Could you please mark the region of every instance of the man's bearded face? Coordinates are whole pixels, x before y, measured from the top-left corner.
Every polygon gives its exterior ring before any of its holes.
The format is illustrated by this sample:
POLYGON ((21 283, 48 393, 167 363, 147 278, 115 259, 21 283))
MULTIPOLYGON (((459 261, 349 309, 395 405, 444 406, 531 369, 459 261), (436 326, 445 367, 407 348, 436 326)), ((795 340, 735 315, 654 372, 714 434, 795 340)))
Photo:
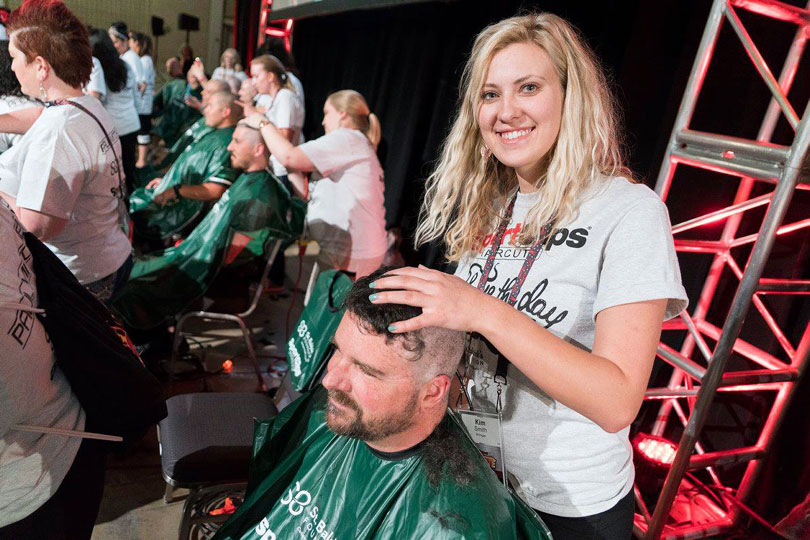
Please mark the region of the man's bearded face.
POLYGON ((413 363, 402 356, 402 348, 398 341, 386 341, 385 336, 376 335, 360 327, 352 315, 348 312, 342 320, 333 340, 336 349, 329 362, 323 385, 328 390, 327 423, 330 429, 338 435, 348 436, 370 442, 378 441, 403 432, 413 426, 419 412, 419 400, 420 388, 416 385, 412 371, 413 363))
POLYGON ((416 393, 412 394, 404 409, 392 412, 382 416, 376 416, 368 410, 365 415, 357 403, 353 401, 349 395, 339 390, 330 390, 327 411, 327 424, 330 429, 337 434, 370 442, 376 441, 403 432, 413 425, 416 410, 417 398, 416 393))

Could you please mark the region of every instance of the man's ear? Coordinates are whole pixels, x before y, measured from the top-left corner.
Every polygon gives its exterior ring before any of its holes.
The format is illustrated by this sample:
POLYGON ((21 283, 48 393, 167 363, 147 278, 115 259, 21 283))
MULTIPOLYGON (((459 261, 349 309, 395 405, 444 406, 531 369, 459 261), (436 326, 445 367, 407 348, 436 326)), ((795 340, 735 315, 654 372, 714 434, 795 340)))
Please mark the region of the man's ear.
POLYGON ((434 408, 438 407, 445 408, 448 402, 448 394, 450 390, 451 380, 447 375, 441 374, 434 377, 426 383, 423 387, 422 403, 425 408, 434 408))

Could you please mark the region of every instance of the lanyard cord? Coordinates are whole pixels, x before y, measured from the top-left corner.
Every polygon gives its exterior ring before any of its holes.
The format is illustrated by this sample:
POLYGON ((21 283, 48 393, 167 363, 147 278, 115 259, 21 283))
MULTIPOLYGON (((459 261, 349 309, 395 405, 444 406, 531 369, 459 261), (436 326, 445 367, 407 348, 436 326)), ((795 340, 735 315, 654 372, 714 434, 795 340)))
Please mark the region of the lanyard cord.
MULTIPOLYGON (((539 238, 529 249, 526 257, 509 295, 505 301, 511 306, 515 305, 521 289, 530 271, 540 254, 551 231, 551 222, 547 222, 542 228, 539 238)), ((514 208, 517 198, 517 193, 507 207, 504 215, 500 222, 478 284, 478 289, 483 291, 495 261, 496 256, 502 244, 507 228, 512 217, 514 208)), ((498 384, 498 399, 500 402, 500 385, 506 382, 506 378, 509 362, 499 351, 494 381, 498 384)))

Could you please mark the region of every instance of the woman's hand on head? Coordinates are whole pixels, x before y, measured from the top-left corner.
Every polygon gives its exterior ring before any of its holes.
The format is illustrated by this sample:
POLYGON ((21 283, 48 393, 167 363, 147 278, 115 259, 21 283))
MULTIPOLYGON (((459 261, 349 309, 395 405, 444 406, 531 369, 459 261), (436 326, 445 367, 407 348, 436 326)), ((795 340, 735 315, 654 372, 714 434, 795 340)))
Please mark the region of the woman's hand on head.
POLYGON ((259 129, 262 121, 266 120, 266 117, 262 114, 254 112, 253 114, 247 114, 247 110, 242 121, 248 126, 254 129, 259 129))
POLYGON ((393 270, 373 282, 373 288, 381 292, 374 292, 373 304, 389 303, 403 304, 422 308, 422 314, 409 320, 394 323, 392 332, 401 333, 432 326, 462 331, 477 331, 479 320, 487 315, 486 304, 495 300, 458 277, 421 266, 417 268, 406 267, 393 270), (384 289, 400 289, 398 290, 382 291, 384 289))
MULTIPOLYGON (((237 102, 243 109, 243 114, 246 119, 251 117, 258 116, 262 119, 266 117, 251 103, 239 100, 237 102)), ((258 130, 258 121, 255 125, 251 124, 249 125, 256 127, 258 130)))

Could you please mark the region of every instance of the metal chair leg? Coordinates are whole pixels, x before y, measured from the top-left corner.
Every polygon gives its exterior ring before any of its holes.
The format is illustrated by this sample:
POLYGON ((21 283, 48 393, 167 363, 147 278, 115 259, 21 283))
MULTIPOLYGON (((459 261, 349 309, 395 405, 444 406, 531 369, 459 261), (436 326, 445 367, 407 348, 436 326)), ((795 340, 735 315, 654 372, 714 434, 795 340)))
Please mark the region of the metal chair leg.
POLYGON ((242 332, 249 359, 251 360, 259 383, 260 388, 263 392, 267 390, 267 386, 262 375, 254 345, 252 335, 242 319, 239 317, 235 317, 235 320, 239 325, 242 332))

